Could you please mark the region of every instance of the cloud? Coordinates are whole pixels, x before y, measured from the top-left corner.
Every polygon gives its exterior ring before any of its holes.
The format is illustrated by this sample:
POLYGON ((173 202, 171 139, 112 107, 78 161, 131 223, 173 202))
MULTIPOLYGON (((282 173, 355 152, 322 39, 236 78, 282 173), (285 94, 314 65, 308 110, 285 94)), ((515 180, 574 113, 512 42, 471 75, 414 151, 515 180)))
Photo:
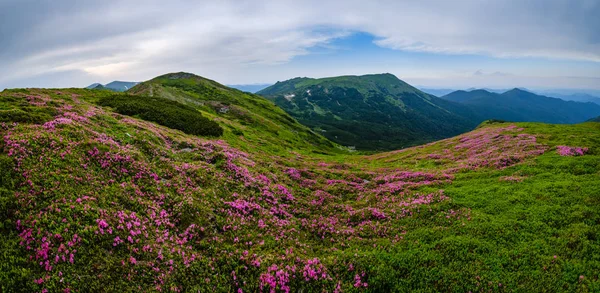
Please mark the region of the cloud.
POLYGON ((488 73, 480 69, 474 72, 473 72, 472 76, 477 77, 502 77, 513 76, 515 75, 510 73, 497 71, 490 73, 488 73))
MULTIPOLYGON (((93 1, 59 0, 3 0, 0 4, 0 86, 17 84, 26 79, 38 80, 42 77, 63 72, 85 72, 88 80, 108 81, 115 79, 143 80, 166 72, 184 70, 223 78, 240 73, 249 67, 286 63, 298 56, 309 54, 313 47, 326 47, 335 40, 356 32, 365 32, 376 36, 375 45, 396 50, 456 55, 475 54, 500 58, 533 57, 600 62, 600 2, 593 0, 573 0, 491 1, 469 0, 454 1, 436 0, 412 1, 343 1, 323 0, 293 1, 245 0, 201 1, 115 0, 93 1)), ((51 79, 55 86, 74 85, 70 79, 51 79)))

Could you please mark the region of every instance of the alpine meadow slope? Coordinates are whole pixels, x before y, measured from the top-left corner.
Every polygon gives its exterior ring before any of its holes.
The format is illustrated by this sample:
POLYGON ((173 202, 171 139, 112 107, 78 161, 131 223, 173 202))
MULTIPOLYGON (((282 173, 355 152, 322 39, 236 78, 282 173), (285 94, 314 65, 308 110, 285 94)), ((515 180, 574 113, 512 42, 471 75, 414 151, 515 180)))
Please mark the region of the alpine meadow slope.
POLYGON ((224 136, 232 143, 245 148, 246 144, 238 144, 238 142, 252 141, 254 147, 261 147, 271 152, 284 153, 289 153, 288 149, 305 150, 323 153, 334 152, 345 152, 338 146, 299 123, 284 111, 263 97, 228 87, 211 80, 190 73, 180 72, 166 74, 145 82, 140 83, 125 93, 132 95, 158 97, 175 101, 196 108, 206 116, 220 123, 226 129, 224 136))
POLYGON ((301 123, 322 134, 331 140, 345 146, 353 146, 361 150, 389 150, 433 141, 466 132, 472 129, 479 123, 475 121, 476 114, 469 109, 457 103, 450 102, 425 93, 400 80, 392 74, 373 74, 360 76, 344 76, 318 79, 308 78, 296 78, 278 83, 256 93, 273 101, 301 123))
MULTIPOLYGON (((484 123, 471 132, 416 147, 370 155, 350 153, 304 127, 271 102, 188 73, 174 73, 143 82, 125 93, 82 89, 17 89, 0 92, 0 292, 473 292, 600 292, 600 197, 600 123, 561 125, 534 123, 484 123), (222 134, 179 130, 179 115, 198 117, 200 130, 222 128, 222 134)), ((386 98, 403 105, 410 115, 417 115, 416 105, 439 112, 441 105, 454 106, 417 92, 388 76, 374 76, 358 90, 328 85, 326 81, 306 79, 289 84, 279 84, 283 92, 316 93, 326 99, 326 90, 338 92, 379 110, 386 98)), ((353 105, 340 100, 346 110, 353 105)))

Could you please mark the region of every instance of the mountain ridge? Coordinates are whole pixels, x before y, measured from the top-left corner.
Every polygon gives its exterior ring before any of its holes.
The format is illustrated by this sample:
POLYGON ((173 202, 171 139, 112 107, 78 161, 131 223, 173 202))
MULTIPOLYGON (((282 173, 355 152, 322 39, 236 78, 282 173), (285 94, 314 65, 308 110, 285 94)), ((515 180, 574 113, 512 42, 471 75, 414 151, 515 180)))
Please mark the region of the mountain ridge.
POLYGON ((497 119, 511 121, 524 121, 554 123, 579 123, 596 116, 600 115, 600 106, 592 103, 585 103, 570 101, 565 101, 559 98, 550 97, 539 95, 529 91, 518 88, 514 88, 501 94, 491 92, 482 89, 470 91, 456 91, 441 98, 451 101, 460 103, 468 107, 478 114, 480 121, 491 119, 497 119))

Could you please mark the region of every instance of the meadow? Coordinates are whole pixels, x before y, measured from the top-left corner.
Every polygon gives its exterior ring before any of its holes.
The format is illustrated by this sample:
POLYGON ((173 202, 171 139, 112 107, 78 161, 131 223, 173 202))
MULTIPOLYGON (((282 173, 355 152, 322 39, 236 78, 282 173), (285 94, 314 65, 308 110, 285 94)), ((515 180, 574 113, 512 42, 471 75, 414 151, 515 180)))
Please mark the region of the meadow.
MULTIPOLYGON (((17 292, 329 292, 600 292, 600 124, 592 122, 574 125, 553 125, 537 123, 484 123, 472 132, 421 146, 377 154, 348 153, 332 148, 323 149, 290 139, 276 145, 277 130, 267 143, 256 143, 250 122, 243 135, 226 126, 221 138, 196 136, 148 121, 141 115, 128 116, 99 101, 113 93, 84 90, 28 90, 7 90, 0 94, 0 150, 0 292, 17 292)), ((204 117, 223 122, 216 113, 201 112, 204 117)))

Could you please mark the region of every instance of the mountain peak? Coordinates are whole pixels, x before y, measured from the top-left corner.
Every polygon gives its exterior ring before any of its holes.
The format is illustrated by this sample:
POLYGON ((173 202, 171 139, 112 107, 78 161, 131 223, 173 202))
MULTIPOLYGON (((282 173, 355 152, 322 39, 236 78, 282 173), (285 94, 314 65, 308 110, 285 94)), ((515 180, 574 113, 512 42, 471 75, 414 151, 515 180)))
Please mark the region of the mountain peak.
POLYGON ((174 80, 181 79, 202 79, 202 77, 192 73, 184 72, 177 72, 173 73, 169 73, 159 76, 153 79, 170 79, 174 80))
POLYGON ((360 77, 385 77, 397 79, 399 80, 399 78, 393 74, 389 73, 376 73, 372 74, 367 74, 359 76, 360 77))
POLYGON ((506 92, 507 93, 523 93, 534 94, 525 88, 520 88, 516 87, 506 92))
POLYGON ((119 92, 123 92, 128 90, 138 84, 139 82, 117 81, 113 81, 105 85, 103 85, 99 83, 95 83, 85 88, 90 89, 102 89, 114 91, 119 92))
POLYGON ((469 93, 485 94, 489 94, 493 93, 485 89, 475 89, 468 92, 471 92, 469 93))
POLYGON ((102 86, 102 84, 98 83, 94 83, 86 87, 86 89, 93 89, 99 87, 97 86, 102 86))

